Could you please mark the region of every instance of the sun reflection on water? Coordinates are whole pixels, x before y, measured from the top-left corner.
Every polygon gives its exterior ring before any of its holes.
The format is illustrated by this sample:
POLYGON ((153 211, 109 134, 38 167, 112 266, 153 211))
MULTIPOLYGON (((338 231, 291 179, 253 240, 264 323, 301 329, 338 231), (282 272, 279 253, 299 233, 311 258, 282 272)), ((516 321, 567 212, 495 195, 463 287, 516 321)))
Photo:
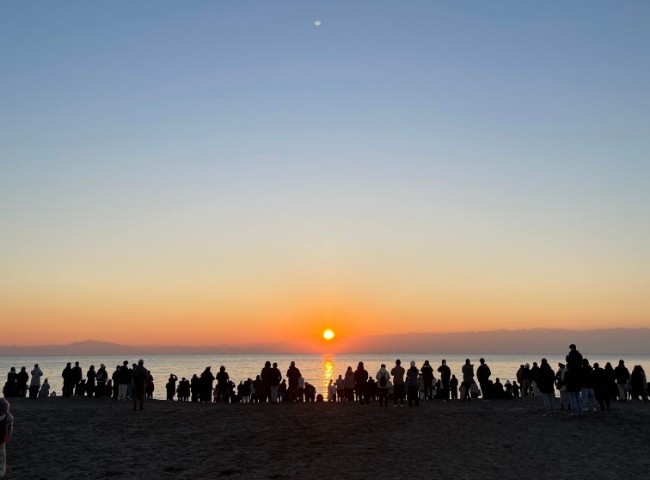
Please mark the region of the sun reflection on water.
POLYGON ((325 355, 323 358, 323 387, 320 393, 322 393, 325 401, 327 401, 328 386, 330 379, 334 379, 334 359, 332 355, 325 355))

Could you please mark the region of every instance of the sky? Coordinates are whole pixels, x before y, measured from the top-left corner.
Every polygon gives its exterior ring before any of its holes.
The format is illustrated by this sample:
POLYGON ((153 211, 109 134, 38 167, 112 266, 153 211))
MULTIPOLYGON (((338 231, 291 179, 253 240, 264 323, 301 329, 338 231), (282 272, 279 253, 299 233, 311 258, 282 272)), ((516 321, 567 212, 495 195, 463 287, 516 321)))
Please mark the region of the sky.
POLYGON ((0 11, 0 344, 55 344, 91 339, 130 344, 219 344, 314 339, 329 327, 340 337, 376 334, 553 327, 571 328, 650 327, 650 28, 650 4, 645 1, 452 2, 424 1, 155 1, 132 2, 2 1, 0 11))

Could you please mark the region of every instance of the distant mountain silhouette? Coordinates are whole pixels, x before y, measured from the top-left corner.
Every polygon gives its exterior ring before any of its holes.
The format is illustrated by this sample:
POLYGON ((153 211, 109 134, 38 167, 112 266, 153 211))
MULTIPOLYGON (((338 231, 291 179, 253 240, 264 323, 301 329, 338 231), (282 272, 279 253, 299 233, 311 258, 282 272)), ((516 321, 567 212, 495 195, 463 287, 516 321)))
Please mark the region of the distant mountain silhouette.
POLYGON ((595 330, 542 329, 478 331, 474 332, 389 334, 353 337, 339 337, 328 344, 320 339, 298 339, 272 343, 225 345, 181 346, 159 345, 130 346, 114 343, 89 340, 63 345, 21 346, 0 346, 0 356, 61 355, 105 355, 200 354, 326 353, 417 353, 462 354, 566 354, 569 343, 575 343, 583 354, 622 354, 650 354, 650 329, 636 329, 617 328, 595 330))

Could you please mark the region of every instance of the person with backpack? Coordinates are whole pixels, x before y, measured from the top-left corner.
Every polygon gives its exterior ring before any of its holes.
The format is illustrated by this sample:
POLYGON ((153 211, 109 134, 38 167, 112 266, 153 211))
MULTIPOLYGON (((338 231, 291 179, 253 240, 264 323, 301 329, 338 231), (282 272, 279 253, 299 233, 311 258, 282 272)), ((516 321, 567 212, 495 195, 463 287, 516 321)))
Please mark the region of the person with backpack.
POLYGON ((380 370, 376 373, 377 384, 377 388, 379 399, 379 403, 380 407, 385 406, 383 407, 388 407, 388 388, 391 376, 387 370, 385 364, 382 364, 380 370))
POLYGON ((5 398, 0 398, 0 477, 4 477, 6 473, 6 444, 10 441, 13 431, 14 418, 10 412, 10 404, 5 398))
POLYGON ((41 378, 43 374, 38 364, 34 364, 34 368, 31 372, 31 379, 29 391, 30 395, 30 399, 37 399, 40 388, 41 382, 41 378))
POLYGON ((136 410, 136 405, 139 401, 139 409, 143 411, 146 385, 150 375, 148 371, 144 366, 144 361, 140 358, 136 367, 134 367, 132 375, 133 389, 133 410, 136 410))

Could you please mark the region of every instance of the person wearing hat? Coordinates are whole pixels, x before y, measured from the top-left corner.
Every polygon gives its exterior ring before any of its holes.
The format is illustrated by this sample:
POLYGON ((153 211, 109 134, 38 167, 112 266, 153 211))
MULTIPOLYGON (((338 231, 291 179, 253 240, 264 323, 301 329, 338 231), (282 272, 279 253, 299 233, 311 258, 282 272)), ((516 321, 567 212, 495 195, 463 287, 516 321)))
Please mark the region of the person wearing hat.
POLYGON ((38 399, 38 393, 40 389, 41 381, 41 377, 44 375, 40 369, 38 364, 34 364, 34 368, 31 372, 31 379, 29 391, 30 395, 30 399, 38 399))
POLYGON ((4 477, 6 473, 6 445, 11 438, 13 431, 13 427, 14 419, 11 413, 9 412, 10 408, 10 404, 5 398, 0 398, 0 477, 4 477))
POLYGON ((408 401, 409 407, 412 407, 414 402, 416 408, 419 406, 419 376, 420 372, 416 365, 415 361, 410 361, 410 367, 406 373, 407 379, 408 397, 408 401))

